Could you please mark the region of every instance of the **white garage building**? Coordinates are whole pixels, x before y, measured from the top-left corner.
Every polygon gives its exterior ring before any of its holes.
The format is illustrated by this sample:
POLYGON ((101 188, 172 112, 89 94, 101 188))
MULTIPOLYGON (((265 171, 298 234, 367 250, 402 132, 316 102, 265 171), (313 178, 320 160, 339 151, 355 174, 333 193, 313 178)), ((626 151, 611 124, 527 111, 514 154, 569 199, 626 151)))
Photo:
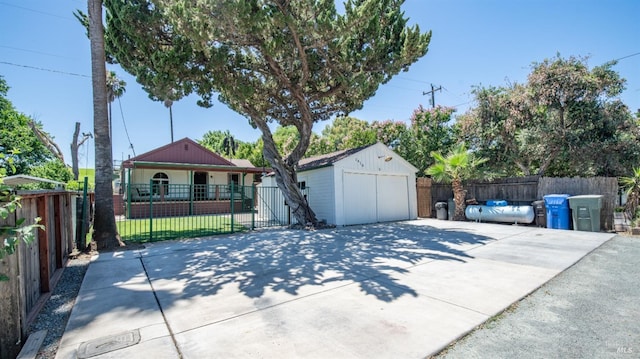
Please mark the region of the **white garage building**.
MULTIPOLYGON (((416 173, 418 169, 381 143, 364 147, 340 151, 325 155, 301 160, 298 169, 298 180, 301 187, 307 189, 309 203, 319 219, 339 226, 405 220, 417 218, 416 173)), ((269 187, 276 186, 275 177, 268 176, 263 179, 261 186, 269 187)), ((277 202, 284 201, 280 197, 277 202)), ((257 211, 264 213, 270 211, 257 211)))

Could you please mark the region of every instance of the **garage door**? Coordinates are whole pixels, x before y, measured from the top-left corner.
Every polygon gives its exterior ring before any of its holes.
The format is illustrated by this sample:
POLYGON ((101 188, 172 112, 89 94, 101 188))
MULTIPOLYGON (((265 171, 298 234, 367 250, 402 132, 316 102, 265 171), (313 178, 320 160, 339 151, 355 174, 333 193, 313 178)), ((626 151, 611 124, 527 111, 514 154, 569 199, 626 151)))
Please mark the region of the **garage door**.
POLYGON ((371 174, 344 172, 343 176, 344 182, 344 196, 345 224, 359 224, 392 221, 409 219, 409 197, 407 176, 395 175, 371 174))
POLYGON ((392 221, 409 219, 408 189, 407 186, 407 176, 377 175, 377 202, 378 222, 392 221))
POLYGON ((357 173, 348 173, 344 172, 344 191, 345 217, 345 225, 354 224, 373 223, 377 222, 376 204, 377 200, 376 191, 376 179, 373 175, 357 173))

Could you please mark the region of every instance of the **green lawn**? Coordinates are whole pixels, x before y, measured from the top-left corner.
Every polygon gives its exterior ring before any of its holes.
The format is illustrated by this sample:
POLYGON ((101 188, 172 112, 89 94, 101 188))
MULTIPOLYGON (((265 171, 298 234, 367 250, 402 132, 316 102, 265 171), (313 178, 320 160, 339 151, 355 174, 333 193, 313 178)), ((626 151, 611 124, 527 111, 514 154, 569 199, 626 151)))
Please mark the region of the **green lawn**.
POLYGON ((88 177, 88 181, 91 186, 95 183, 95 169, 91 168, 79 168, 79 176, 78 180, 81 182, 84 181, 84 177, 88 177))
POLYGON ((247 229, 242 224, 235 223, 232 231, 230 218, 223 216, 188 216, 182 217, 154 218, 151 222, 149 219, 131 219, 116 222, 118 230, 122 240, 140 243, 152 241, 186 238, 190 238, 243 231, 247 229))

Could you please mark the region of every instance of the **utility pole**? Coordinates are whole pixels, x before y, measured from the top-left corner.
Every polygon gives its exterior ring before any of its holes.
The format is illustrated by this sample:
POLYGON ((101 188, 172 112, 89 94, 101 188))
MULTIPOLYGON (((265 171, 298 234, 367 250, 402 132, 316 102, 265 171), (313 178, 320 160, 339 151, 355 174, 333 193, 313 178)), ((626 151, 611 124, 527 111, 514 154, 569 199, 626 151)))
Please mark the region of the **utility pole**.
POLYGON ((432 108, 435 108, 435 92, 438 91, 442 91, 442 86, 440 86, 437 88, 436 89, 432 83, 431 85, 431 91, 423 92, 423 95, 431 94, 431 100, 432 108))

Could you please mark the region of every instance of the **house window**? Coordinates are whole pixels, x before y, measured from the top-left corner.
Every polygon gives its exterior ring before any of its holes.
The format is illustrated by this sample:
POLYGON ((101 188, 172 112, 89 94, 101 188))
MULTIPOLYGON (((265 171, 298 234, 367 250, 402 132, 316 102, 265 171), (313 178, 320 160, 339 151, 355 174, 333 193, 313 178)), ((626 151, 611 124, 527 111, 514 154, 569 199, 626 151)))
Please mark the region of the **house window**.
POLYGON ((169 180, 167 174, 160 172, 153 175, 152 180, 152 194, 157 195, 155 194, 160 194, 161 185, 164 195, 168 195, 169 193, 169 180))
POLYGON ((302 181, 297 183, 298 187, 302 190, 305 190, 306 188, 306 181, 302 181))

